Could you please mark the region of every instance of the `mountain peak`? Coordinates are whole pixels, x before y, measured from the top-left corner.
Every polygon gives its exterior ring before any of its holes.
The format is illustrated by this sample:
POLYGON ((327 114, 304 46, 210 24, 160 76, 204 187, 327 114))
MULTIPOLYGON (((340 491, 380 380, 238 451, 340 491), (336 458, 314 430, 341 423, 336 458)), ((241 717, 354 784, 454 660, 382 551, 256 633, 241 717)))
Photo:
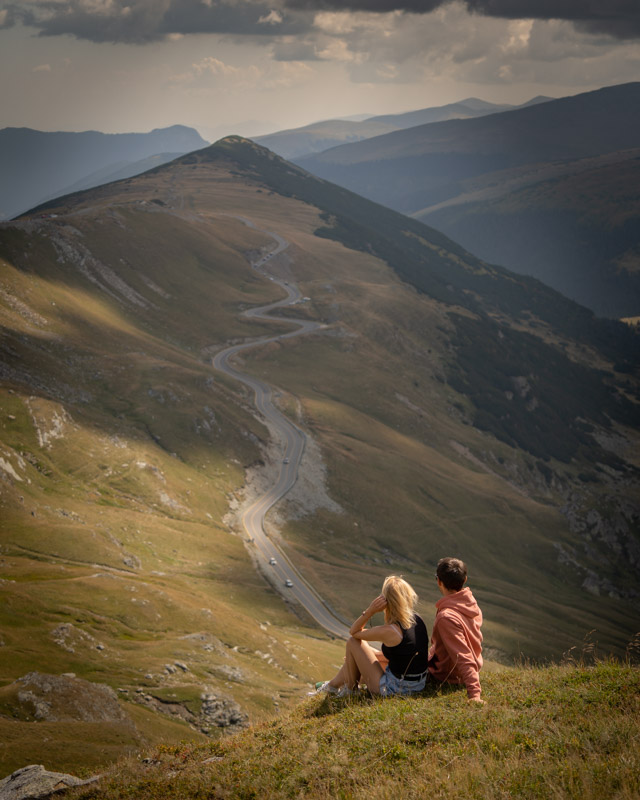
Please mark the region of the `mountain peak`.
POLYGON ((255 144, 249 139, 245 137, 238 135, 229 135, 220 139, 213 144, 255 144))
POLYGON ((273 166, 276 165, 286 172, 294 172, 301 175, 306 174, 301 168, 293 165, 272 151, 252 140, 239 135, 227 135, 206 148, 188 154, 179 159, 185 163, 206 162, 213 162, 219 160, 231 160, 240 167, 253 172, 257 170, 261 172, 265 169, 272 171, 273 166))
POLYGON ((229 135, 215 142, 213 147, 220 147, 229 150, 236 151, 239 155, 251 153, 260 157, 284 162, 285 160, 266 147, 248 138, 238 135, 229 135))

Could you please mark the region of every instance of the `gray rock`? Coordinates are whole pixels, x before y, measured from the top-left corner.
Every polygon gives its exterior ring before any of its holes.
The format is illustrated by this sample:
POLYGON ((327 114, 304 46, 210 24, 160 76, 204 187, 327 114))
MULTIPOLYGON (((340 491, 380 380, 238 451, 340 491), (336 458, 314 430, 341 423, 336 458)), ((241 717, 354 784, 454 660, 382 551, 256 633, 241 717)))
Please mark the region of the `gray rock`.
POLYGON ((203 691, 200 696, 201 702, 201 708, 199 713, 195 713, 181 701, 172 701, 146 693, 140 693, 135 696, 136 701, 151 709, 172 717, 178 718, 186 722, 195 729, 207 734, 214 728, 224 728, 232 730, 238 730, 248 726, 248 715, 231 699, 220 697, 208 691, 203 691))
POLYGON ((227 665, 216 665, 210 670, 210 672, 219 674, 230 680, 241 683, 246 682, 246 677, 242 670, 239 667, 227 665))
POLYGON ((210 727, 227 728, 242 728, 248 726, 248 717, 234 701, 224 698, 218 697, 212 694, 206 694, 202 696, 201 720, 205 723, 201 729, 206 733, 210 727))
POLYGON ((57 721, 110 722, 122 722, 128 725, 133 724, 118 702, 116 692, 106 685, 94 683, 67 675, 50 675, 36 672, 32 672, 16 681, 18 707, 16 709, 18 718, 25 718, 25 714, 36 720, 57 721))
POLYGON ((68 774, 46 771, 43 765, 30 765, 16 771, 0 781, 0 800, 41 800, 72 787, 81 786, 96 782, 102 776, 94 776, 86 780, 82 780, 68 774))
POLYGON ((136 556, 131 554, 125 554, 122 559, 123 564, 131 569, 141 569, 141 563, 140 559, 136 556))

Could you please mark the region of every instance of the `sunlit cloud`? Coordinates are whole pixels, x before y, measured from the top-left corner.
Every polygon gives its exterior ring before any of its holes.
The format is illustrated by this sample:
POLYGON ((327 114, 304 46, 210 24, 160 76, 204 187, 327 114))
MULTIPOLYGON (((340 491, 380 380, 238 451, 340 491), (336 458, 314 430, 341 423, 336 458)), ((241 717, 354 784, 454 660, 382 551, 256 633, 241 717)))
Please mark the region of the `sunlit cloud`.
POLYGON ((272 9, 268 14, 264 16, 259 18, 258 21, 261 24, 266 24, 277 25, 283 22, 283 16, 276 10, 272 9))
POLYGON ((182 85, 191 89, 208 89, 212 90, 225 89, 269 89, 290 87, 308 79, 313 73, 313 68, 302 62, 270 62, 264 67, 253 65, 236 66, 226 63, 217 57, 210 56, 193 63, 188 71, 171 76, 170 83, 174 85, 182 85))

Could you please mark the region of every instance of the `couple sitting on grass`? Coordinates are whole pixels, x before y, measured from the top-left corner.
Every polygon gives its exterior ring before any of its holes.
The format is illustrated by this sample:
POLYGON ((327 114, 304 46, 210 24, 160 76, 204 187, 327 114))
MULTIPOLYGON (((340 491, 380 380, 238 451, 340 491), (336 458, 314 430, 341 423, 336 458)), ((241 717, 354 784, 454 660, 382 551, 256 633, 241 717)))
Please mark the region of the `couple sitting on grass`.
POLYGON ((317 686, 317 691, 344 696, 356 690, 361 679, 372 694, 385 696, 409 694, 422 691, 428 682, 443 682, 466 685, 468 699, 482 704, 479 671, 482 665, 481 646, 482 613, 470 589, 463 587, 467 579, 467 566, 457 558, 442 558, 437 565, 436 578, 442 597, 436 604, 437 610, 430 647, 427 629, 421 617, 414 610, 418 598, 411 586, 399 576, 390 576, 385 579, 380 596, 376 597, 351 626, 344 664, 332 679, 317 686), (384 611, 385 624, 369 628, 364 627, 375 614, 384 611), (367 641, 382 642, 382 651, 374 649, 367 641))

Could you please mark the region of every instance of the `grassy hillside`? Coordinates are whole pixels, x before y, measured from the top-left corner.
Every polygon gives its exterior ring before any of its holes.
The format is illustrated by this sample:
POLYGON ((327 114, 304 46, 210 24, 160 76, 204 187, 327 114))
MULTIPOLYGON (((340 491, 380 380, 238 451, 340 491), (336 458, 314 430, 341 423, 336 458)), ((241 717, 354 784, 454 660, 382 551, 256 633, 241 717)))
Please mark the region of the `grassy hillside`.
POLYGON ((274 295, 271 285, 254 277, 244 253, 271 244, 269 239, 228 218, 219 228, 197 229, 181 218, 128 204, 71 220, 24 222, 2 230, 2 362, 0 473, 1 542, 0 681, 5 686, 32 671, 73 674, 117 688, 137 729, 119 738, 104 727, 76 721, 33 725, 24 709, 0 720, 3 741, 10 742, 0 756, 3 772, 21 766, 25 757, 41 762, 52 750, 68 764, 94 763, 106 749, 113 756, 146 741, 203 737, 179 717, 160 714, 137 704, 138 692, 186 704, 205 691, 237 700, 251 721, 272 714, 313 681, 320 665, 335 661, 334 646, 291 611, 255 571, 249 554, 226 520, 231 502, 244 483, 244 468, 260 460, 267 433, 248 411, 246 397, 213 376, 202 350, 230 338, 260 334, 264 327, 236 319, 237 304, 269 301, 274 295), (119 270, 121 285, 107 265, 119 270))
MULTIPOLYGON (((269 532, 284 542, 293 562, 338 612, 353 617, 391 571, 404 573, 416 587, 429 625, 438 594, 432 568, 440 556, 455 553, 469 561, 472 587, 484 610, 487 657, 509 663, 522 653, 540 660, 560 656, 593 629, 603 651, 622 653, 637 628, 637 534, 638 404, 632 329, 598 324, 588 312, 534 282, 483 263, 437 232, 312 177, 244 139, 231 138, 133 179, 64 198, 0 229, 3 374, 0 462, 2 577, 0 689, 33 670, 74 674, 118 689, 137 730, 108 752, 115 755, 143 740, 197 735, 198 726, 160 713, 178 704, 198 715, 203 693, 237 702, 252 722, 298 701, 309 684, 341 662, 340 649, 256 574, 232 512, 243 499, 244 477, 278 465, 244 389, 210 370, 211 355, 229 342, 290 329, 286 322, 247 320, 238 311, 276 299, 280 291, 249 264, 273 247, 272 230, 291 244, 268 268, 299 285, 307 301, 288 312, 325 322, 325 328, 305 338, 283 339, 245 354, 237 364, 277 386, 280 404, 310 436, 298 490, 271 514, 269 532), (322 500, 324 481, 334 504, 322 500)), ((12 720, 0 708, 0 728, 14 745, 3 752, 5 770, 18 766, 32 720, 22 709, 12 720)), ((92 728, 82 735, 91 745, 78 755, 78 730, 66 728, 56 759, 92 765, 106 733, 92 728)), ((44 733, 29 758, 44 762, 55 747, 44 733)))
POLYGON ((321 798, 445 798, 454 793, 477 800, 504 798, 577 798, 591 800, 602 796, 630 800, 640 793, 639 747, 640 677, 637 668, 607 662, 591 667, 560 666, 547 668, 523 667, 484 676, 486 707, 470 707, 462 692, 429 689, 420 697, 386 699, 311 699, 283 719, 265 723, 245 733, 212 745, 164 747, 149 753, 146 758, 122 762, 95 787, 69 791, 71 798, 155 798, 291 798, 305 796, 321 798))

